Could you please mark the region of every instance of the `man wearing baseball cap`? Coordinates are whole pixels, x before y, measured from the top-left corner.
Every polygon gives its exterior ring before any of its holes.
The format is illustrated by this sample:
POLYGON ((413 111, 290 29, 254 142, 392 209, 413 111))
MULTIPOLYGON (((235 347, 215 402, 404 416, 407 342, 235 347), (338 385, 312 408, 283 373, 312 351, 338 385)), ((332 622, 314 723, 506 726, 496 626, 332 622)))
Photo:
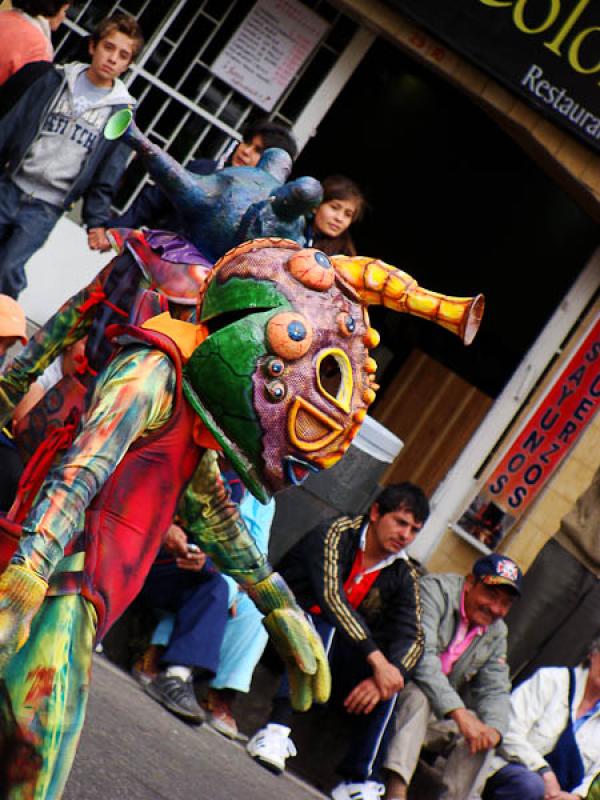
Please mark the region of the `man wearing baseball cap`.
POLYGON ((503 620, 521 589, 522 573, 517 564, 505 555, 492 553, 477 560, 468 576, 449 574, 429 574, 420 579, 422 622, 425 638, 424 654, 414 673, 413 680, 399 695, 395 724, 395 733, 388 750, 385 766, 389 771, 386 798, 390 800, 404 800, 419 759, 422 747, 447 756, 442 776, 443 788, 439 800, 467 800, 485 780, 488 764, 507 727, 510 708, 510 678, 506 659, 507 629, 503 620))
POLYGON ((9 349, 18 341, 21 341, 24 345, 27 341, 26 330, 26 319, 24 311, 18 303, 11 297, 0 293, 0 364, 9 349))

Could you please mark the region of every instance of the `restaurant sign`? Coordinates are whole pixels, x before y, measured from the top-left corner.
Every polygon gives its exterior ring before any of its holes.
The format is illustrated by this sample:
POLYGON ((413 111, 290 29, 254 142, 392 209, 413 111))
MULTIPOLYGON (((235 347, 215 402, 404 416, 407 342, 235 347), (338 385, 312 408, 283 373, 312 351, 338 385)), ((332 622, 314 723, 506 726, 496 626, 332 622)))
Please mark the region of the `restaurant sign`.
POLYGON ((557 123, 567 128, 594 149, 600 150, 600 0, 450 0, 387 0, 388 4, 396 8, 519 94, 530 104, 557 123))

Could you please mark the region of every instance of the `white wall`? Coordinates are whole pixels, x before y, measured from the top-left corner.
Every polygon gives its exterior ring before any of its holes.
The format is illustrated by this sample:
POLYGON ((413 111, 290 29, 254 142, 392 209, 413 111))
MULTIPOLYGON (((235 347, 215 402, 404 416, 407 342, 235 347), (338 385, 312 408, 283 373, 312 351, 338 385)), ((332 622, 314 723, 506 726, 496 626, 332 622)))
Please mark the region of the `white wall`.
POLYGON ((62 303, 91 280, 112 257, 112 252, 100 254, 89 250, 87 244, 87 236, 85 230, 64 216, 59 221, 45 245, 31 258, 26 267, 28 287, 19 297, 19 301, 22 305, 28 318, 39 325, 43 324, 57 309, 62 303))

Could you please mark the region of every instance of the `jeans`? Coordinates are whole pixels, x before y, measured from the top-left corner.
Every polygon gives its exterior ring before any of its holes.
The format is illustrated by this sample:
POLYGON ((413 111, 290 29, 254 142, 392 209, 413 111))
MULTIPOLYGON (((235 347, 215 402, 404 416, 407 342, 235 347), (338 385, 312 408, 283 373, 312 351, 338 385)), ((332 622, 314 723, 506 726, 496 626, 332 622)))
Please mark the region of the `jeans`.
POLYGON ((8 177, 4 176, 0 180, 0 293, 6 294, 16 299, 27 284, 24 267, 29 258, 44 244, 63 212, 62 209, 32 198, 21 191, 8 177))

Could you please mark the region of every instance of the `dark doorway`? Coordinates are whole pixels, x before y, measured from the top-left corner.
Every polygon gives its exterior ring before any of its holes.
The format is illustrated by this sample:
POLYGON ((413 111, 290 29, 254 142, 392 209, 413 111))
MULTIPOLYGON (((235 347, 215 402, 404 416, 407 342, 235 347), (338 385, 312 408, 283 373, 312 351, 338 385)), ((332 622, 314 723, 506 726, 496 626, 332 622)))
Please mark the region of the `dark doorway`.
POLYGON ((407 271, 428 289, 455 295, 486 294, 487 309, 479 336, 470 348, 464 348, 456 337, 426 322, 379 309, 371 310, 372 323, 382 335, 382 363, 388 362, 380 381, 385 387, 415 345, 492 397, 497 396, 587 261, 598 242, 597 226, 488 116, 465 95, 382 40, 377 40, 322 122, 317 133, 297 160, 296 174, 312 174, 320 178, 333 173, 345 173, 361 184, 372 206, 364 221, 353 229, 360 254, 381 258, 407 271))

